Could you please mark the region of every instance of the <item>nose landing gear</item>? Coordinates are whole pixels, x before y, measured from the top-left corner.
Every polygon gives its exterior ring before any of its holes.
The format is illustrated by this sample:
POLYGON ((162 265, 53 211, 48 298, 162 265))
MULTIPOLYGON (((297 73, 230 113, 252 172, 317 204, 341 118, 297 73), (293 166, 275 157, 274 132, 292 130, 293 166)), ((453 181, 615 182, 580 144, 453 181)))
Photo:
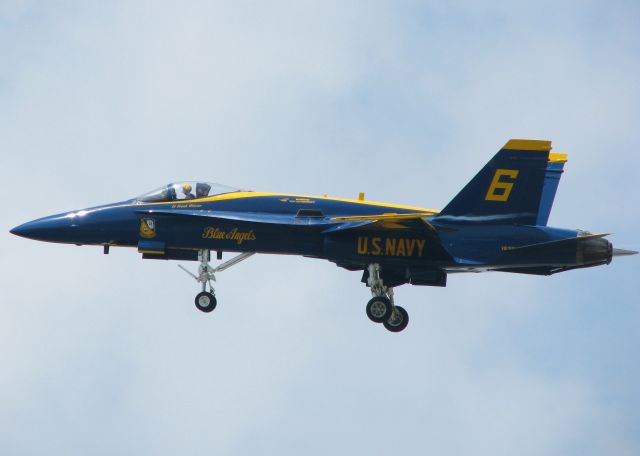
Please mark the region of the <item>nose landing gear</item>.
POLYGON ((196 309, 206 313, 212 312, 217 307, 217 300, 215 296, 215 291, 211 281, 216 281, 215 276, 215 272, 221 272, 238 263, 252 256, 255 252, 245 252, 225 262, 214 268, 209 265, 210 257, 210 251, 203 249, 198 252, 198 257, 200 264, 197 276, 189 271, 181 265, 178 266, 197 281, 202 284, 202 291, 196 295, 195 300, 196 309))
POLYGON ((403 330, 407 327, 409 319, 408 314, 405 309, 399 306, 395 306, 393 288, 384 285, 381 275, 381 268, 379 264, 375 263, 368 265, 369 276, 367 282, 373 296, 369 301, 366 307, 366 313, 369 319, 376 323, 382 323, 386 329, 392 332, 399 332, 403 330))
POLYGON ((203 312, 208 313, 213 311, 217 305, 217 300, 215 296, 212 292, 202 291, 196 295, 195 304, 197 309, 203 312))

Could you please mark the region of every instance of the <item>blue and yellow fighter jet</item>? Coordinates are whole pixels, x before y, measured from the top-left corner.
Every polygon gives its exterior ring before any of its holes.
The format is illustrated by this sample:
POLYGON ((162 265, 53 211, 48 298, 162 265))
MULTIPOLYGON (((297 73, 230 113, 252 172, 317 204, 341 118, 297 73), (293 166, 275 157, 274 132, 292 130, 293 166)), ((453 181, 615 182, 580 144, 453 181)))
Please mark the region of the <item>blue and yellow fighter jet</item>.
POLYGON ((215 275, 256 253, 299 255, 328 260, 347 270, 363 272, 362 280, 370 289, 372 297, 366 306, 366 314, 373 322, 382 323, 390 331, 399 332, 408 325, 408 313, 394 302, 393 287, 407 284, 445 287, 448 273, 496 271, 543 275, 611 263, 613 256, 638 253, 614 248, 601 234, 548 227, 547 222, 567 155, 551 152, 551 141, 511 139, 442 211, 366 201, 361 193, 358 200, 249 191, 203 182, 183 182, 171 184, 130 200, 46 217, 23 224, 10 231, 14 234, 35 240, 83 245, 102 245, 106 254, 111 246, 136 247, 144 259, 200 261, 198 274, 193 274, 181 267, 201 284, 202 290, 195 298, 196 307, 203 312, 212 312, 217 302, 211 282, 215 275), (214 268, 210 266, 210 251, 216 251, 219 260, 224 252, 236 252, 240 254, 214 268))

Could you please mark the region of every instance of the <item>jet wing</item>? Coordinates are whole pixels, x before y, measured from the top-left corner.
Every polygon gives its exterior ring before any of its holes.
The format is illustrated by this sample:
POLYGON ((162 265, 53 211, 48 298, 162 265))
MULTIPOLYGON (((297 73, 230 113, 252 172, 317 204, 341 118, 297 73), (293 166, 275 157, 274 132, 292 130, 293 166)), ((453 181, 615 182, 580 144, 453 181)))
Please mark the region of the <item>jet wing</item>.
POLYGON ((324 234, 333 233, 362 228, 366 226, 370 228, 395 230, 410 229, 421 231, 425 230, 432 234, 436 234, 436 230, 425 218, 436 214, 438 212, 432 212, 404 213, 403 214, 393 213, 387 213, 375 215, 353 216, 344 216, 334 217, 330 220, 340 223, 323 231, 324 234))
POLYGON ((217 211, 190 209, 163 209, 159 210, 153 209, 135 211, 141 214, 158 216, 192 218, 199 218, 240 221, 256 223, 283 225, 334 225, 338 223, 323 217, 301 217, 294 214, 278 214, 250 212, 217 211))
POLYGON ((342 216, 330 218, 324 217, 302 217, 295 214, 279 214, 255 212, 214 211, 194 209, 149 209, 136 211, 139 214, 172 217, 186 217, 240 221, 256 223, 295 226, 310 226, 327 227, 321 232, 325 234, 341 232, 366 227, 383 229, 411 229, 419 231, 427 231, 432 235, 436 234, 435 228, 424 218, 432 215, 436 212, 424 212, 404 214, 388 213, 375 215, 355 216, 342 216))
POLYGON ((337 221, 357 221, 372 220, 376 221, 383 220, 387 220, 396 221, 401 220, 422 219, 423 217, 427 217, 435 215, 439 212, 435 211, 430 211, 428 212, 406 213, 386 213, 374 215, 355 216, 333 217, 332 220, 337 221))

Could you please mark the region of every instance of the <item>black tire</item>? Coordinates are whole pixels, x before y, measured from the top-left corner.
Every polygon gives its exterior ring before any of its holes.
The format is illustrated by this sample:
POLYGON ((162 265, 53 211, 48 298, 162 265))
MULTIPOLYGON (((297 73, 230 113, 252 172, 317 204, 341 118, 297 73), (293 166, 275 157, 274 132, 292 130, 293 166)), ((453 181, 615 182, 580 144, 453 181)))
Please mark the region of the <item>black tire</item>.
POLYGON ((198 309, 199 310, 206 313, 212 312, 217 306, 217 300, 214 295, 208 292, 203 291, 198 294, 195 298, 195 304, 198 309))
POLYGON ((384 322, 390 318, 393 310, 393 307, 389 299, 385 297, 374 297, 367 303, 366 310, 367 315, 370 320, 376 323, 380 323, 384 322))
POLYGON ((404 308, 399 306, 395 306, 394 310, 390 318, 383 322, 385 328, 392 332, 399 332, 403 330, 407 327, 409 321, 409 317, 407 312, 404 308))

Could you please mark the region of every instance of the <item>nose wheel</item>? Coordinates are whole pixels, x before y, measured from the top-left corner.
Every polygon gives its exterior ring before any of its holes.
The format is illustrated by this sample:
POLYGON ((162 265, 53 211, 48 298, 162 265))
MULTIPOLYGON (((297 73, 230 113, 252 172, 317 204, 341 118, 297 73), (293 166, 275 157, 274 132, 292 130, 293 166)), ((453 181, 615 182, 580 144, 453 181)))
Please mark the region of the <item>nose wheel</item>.
POLYGON ((213 294, 209 292, 204 291, 197 294, 195 298, 195 304, 197 309, 203 312, 207 313, 211 312, 216 308, 217 304, 217 300, 213 294))
POLYGON ((253 255, 256 252, 245 252, 225 262, 214 268, 209 265, 210 257, 210 250, 199 250, 198 257, 200 264, 198 271, 198 275, 193 274, 181 265, 178 266, 197 281, 202 284, 202 291, 195 296, 195 305, 197 309, 203 312, 208 313, 212 312, 217 306, 217 300, 215 296, 215 291, 212 282, 216 281, 215 276, 215 272, 220 272, 240 262, 253 255))
POLYGON ((407 327, 409 321, 409 317, 407 312, 404 308, 394 305, 394 299, 393 288, 384 285, 381 275, 381 268, 379 264, 371 264, 368 266, 369 276, 367 282, 373 296, 366 305, 366 313, 368 318, 375 323, 382 323, 385 328, 392 332, 399 332, 403 330, 407 327))

